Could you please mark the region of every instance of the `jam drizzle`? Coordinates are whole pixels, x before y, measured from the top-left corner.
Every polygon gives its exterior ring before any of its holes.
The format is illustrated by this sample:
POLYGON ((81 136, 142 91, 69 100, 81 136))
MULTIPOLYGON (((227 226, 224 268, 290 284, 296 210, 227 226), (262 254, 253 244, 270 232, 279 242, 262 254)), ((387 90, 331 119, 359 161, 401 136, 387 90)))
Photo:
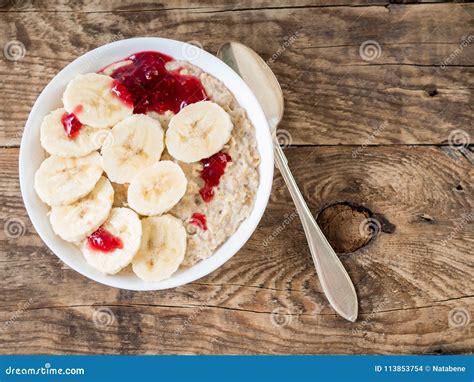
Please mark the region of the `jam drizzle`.
MULTIPOLYGON (((128 91, 129 95, 122 97, 123 90, 117 89, 112 91, 128 105, 134 105, 134 113, 146 113, 150 111, 154 111, 161 114, 167 111, 171 111, 177 113, 184 107, 190 104, 208 99, 208 97, 200 80, 193 76, 180 74, 180 70, 171 71, 167 70, 165 66, 167 62, 173 61, 173 58, 162 53, 151 51, 145 51, 134 54, 122 61, 126 61, 131 60, 130 64, 119 67, 112 72, 111 76, 128 91)), ((114 84, 114 88, 118 87, 114 84)))
POLYGON ((200 228, 205 231, 208 229, 206 219, 206 215, 199 213, 193 213, 193 214, 190 220, 189 219, 189 223, 194 225, 200 228))
POLYGON ((69 139, 74 139, 78 135, 80 130, 83 126, 82 124, 74 113, 64 113, 61 118, 61 121, 65 132, 69 139))
POLYGON ((87 238, 89 247, 93 250, 97 250, 98 251, 107 253, 108 252, 112 252, 117 249, 123 249, 123 243, 121 239, 108 231, 105 228, 101 227, 98 229, 87 238))
POLYGON ((131 108, 135 107, 134 106, 133 98, 129 91, 127 89, 123 84, 116 80, 114 80, 112 84, 111 92, 118 98, 127 106, 131 108))
POLYGON ((203 180, 205 184, 199 191, 202 198, 205 202, 209 202, 213 199, 214 195, 214 188, 218 186, 221 178, 225 171, 227 164, 233 160, 230 155, 221 151, 215 154, 208 158, 201 160, 203 167, 200 175, 203 180))

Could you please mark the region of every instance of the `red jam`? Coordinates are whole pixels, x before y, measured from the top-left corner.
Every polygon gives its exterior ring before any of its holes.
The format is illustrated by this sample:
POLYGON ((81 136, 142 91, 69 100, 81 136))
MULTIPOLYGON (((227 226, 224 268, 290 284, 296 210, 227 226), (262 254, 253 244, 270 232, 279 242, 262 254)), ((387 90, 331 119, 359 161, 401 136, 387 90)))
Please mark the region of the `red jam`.
POLYGON ((117 249, 123 249, 123 243, 121 239, 108 231, 105 228, 101 227, 98 229, 88 237, 88 244, 91 249, 103 252, 112 252, 117 249))
POLYGON ((111 90, 113 94, 117 97, 127 106, 133 109, 134 105, 134 104, 132 96, 125 86, 118 81, 114 79, 111 90))
POLYGON ((78 105, 73 109, 72 113, 64 113, 61 118, 61 121, 66 134, 70 139, 74 139, 78 134, 83 125, 76 116, 83 111, 83 105, 78 105))
POLYGON ((74 139, 78 134, 83 125, 81 123, 74 113, 64 113, 61 118, 61 121, 66 134, 67 135, 69 139, 74 139))
MULTIPOLYGON (((173 58, 162 53, 151 51, 144 51, 133 55, 125 59, 132 61, 130 64, 115 69, 111 75, 115 79, 126 88, 131 95, 132 104, 134 105, 134 113, 145 113, 150 111, 154 111, 158 113, 163 113, 169 110, 177 114, 184 107, 190 104, 208 99, 206 92, 200 80, 193 76, 179 74, 179 70, 173 71, 169 71, 165 68, 165 64, 173 60, 173 58)), ((127 97, 126 102, 130 102, 127 97)))
POLYGON ((200 228, 205 231, 208 229, 206 222, 206 215, 199 213, 193 213, 193 214, 189 222, 194 225, 200 228))
POLYGON ((203 167, 200 177, 204 180, 205 184, 200 190, 199 192, 201 196, 205 202, 209 202, 213 199, 214 195, 214 187, 219 186, 220 180, 224 173, 228 162, 231 162, 231 156, 228 154, 223 152, 219 152, 208 158, 201 160, 203 167))

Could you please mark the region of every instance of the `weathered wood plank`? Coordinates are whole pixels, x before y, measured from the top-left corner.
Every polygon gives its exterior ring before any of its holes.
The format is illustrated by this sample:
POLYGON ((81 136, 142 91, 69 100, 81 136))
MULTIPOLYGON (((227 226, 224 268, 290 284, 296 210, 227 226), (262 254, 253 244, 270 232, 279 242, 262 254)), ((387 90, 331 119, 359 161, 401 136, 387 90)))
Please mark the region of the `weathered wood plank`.
MULTIPOLYGON (((92 354, 325 354, 329 353, 348 354, 389 354, 412 353, 420 354, 465 353, 472 350, 474 343, 470 334, 473 325, 468 324, 458 328, 450 327, 448 320, 451 312, 462 312, 459 307, 473 311, 473 297, 415 309, 369 313, 358 328, 353 329, 349 323, 336 323, 333 316, 313 314, 297 314, 273 317, 271 312, 260 313, 205 307, 174 308, 155 306, 126 305, 95 307, 84 306, 70 307, 54 307, 26 310, 4 330, 0 334, 2 342, 1 353, 92 354), (282 322, 280 326, 274 322, 282 322)), ((0 320, 10 319, 8 314, 0 313, 0 320)))
MULTIPOLYGON (((54 2, 43 0, 3 0, 0 4, 0 11, 17 12, 26 11, 71 12, 110 12, 133 11, 156 11, 185 10, 190 12, 201 11, 201 10, 219 12, 235 11, 253 9, 309 8, 322 7, 367 6, 387 6, 395 4, 445 3, 452 3, 452 0, 405 0, 401 1, 379 0, 281 0, 277 1, 267 0, 238 0, 216 1, 208 0, 204 1, 188 0, 168 0, 157 3, 152 0, 148 0, 137 2, 133 0, 127 0, 123 1, 115 0, 105 2, 98 0, 87 1, 83 0, 58 0, 54 2)), ((466 3, 470 0, 456 0, 455 3, 466 3)))
POLYGON ((157 3, 156 1, 148 0, 138 2, 131 0, 122 1, 114 0, 105 2, 97 0, 87 1, 81 1, 61 0, 53 2, 45 0, 14 0, 12 1, 4 0, 5 4, 0 3, 0 10, 12 12, 19 11, 29 11, 68 12, 112 12, 135 11, 156 11, 185 10, 191 12, 202 11, 202 10, 215 12, 234 11, 244 9, 269 9, 306 7, 328 7, 351 6, 366 6, 385 5, 390 3, 385 0, 356 0, 352 1, 348 0, 286 0, 277 2, 269 0, 209 1, 168 0, 157 3))
MULTIPOLYGON (((300 223, 294 215, 290 198, 279 174, 276 175, 270 204, 258 229, 243 249, 219 270, 195 283, 168 291, 143 293, 115 290, 90 281, 64 266, 43 244, 31 226, 21 201, 17 176, 17 148, 5 149, 0 153, 3 169, 0 185, 0 220, 4 229, 0 231, 0 307, 0 340, 2 353, 306 353, 391 353, 470 352, 474 345, 471 320, 456 328, 452 316, 464 319, 472 312, 474 291, 471 247, 474 241, 472 184, 474 174, 467 149, 448 151, 435 147, 373 147, 360 148, 340 146, 287 148, 290 165, 310 207, 316 215, 327 206, 341 201, 366 207, 381 224, 382 231, 363 248, 340 256, 355 283, 360 301, 360 318, 354 325, 336 317, 323 296, 312 265, 300 223), (395 227, 385 231, 386 221, 395 227), (12 230, 16 221, 19 231, 12 230)), ((339 228, 344 231, 348 223, 341 222, 339 228)), ((362 222, 352 222, 357 230, 362 222)))
MULTIPOLYGON (((79 55, 95 47, 117 39, 139 36, 160 36, 196 42, 214 54, 223 40, 239 40, 252 47, 268 60, 282 84, 286 101, 286 112, 281 127, 291 135, 293 144, 362 144, 369 139, 371 144, 437 144, 448 141, 449 131, 460 128, 472 137, 473 87, 473 66, 472 32, 474 4, 425 4, 421 5, 392 5, 385 7, 338 7, 336 12, 331 8, 247 9, 223 12, 205 10, 189 11, 180 9, 137 11, 125 9, 119 12, 92 11, 84 13, 57 12, 52 18, 48 12, 0 12, 0 41, 3 45, 12 40, 20 40, 25 46, 25 57, 17 61, 0 60, 0 80, 4 107, 0 111, 0 146, 17 146, 28 114, 38 94, 58 71, 79 55), (360 53, 361 43, 376 39, 381 51, 380 57, 365 62, 360 53), (382 124, 384 128, 380 134, 373 134, 382 124), (463 38, 471 43, 463 46, 463 38), (212 24, 213 34, 208 32, 212 24)), ((364 58, 371 58, 369 50, 364 58)))
POLYGON ((468 142, 474 133, 472 125, 473 53, 471 39, 474 9, 470 4, 376 5, 374 1, 351 3, 361 7, 348 7, 346 0, 308 2, 304 0, 269 1, 203 2, 77 2, 62 0, 53 5, 46 1, 0 2, 0 43, 18 39, 25 45, 25 57, 18 61, 0 60, 2 107, 0 111, 0 146, 18 146, 26 116, 40 91, 61 68, 82 53, 112 40, 143 35, 161 36, 196 42, 214 54, 224 37, 239 40, 253 47, 268 61, 282 83, 287 109, 281 128, 288 131, 292 144, 353 145, 342 147, 290 147, 287 151, 291 166, 311 208, 334 246, 347 253, 340 256, 354 281, 360 300, 360 319, 353 325, 335 316, 321 292, 305 242, 304 235, 281 177, 277 172, 270 204, 257 231, 238 255, 214 273, 194 283, 169 291, 142 293, 115 290, 90 281, 64 266, 43 244, 31 226, 21 200, 18 179, 18 148, 1 149, 2 173, 0 181, 0 290, 0 353, 145 353, 150 354, 267 353, 472 353, 472 319, 474 288, 472 284, 473 209, 473 153, 467 146, 456 149, 448 146, 365 147, 374 144, 436 144, 447 142, 450 132, 459 129, 468 142), (381 52, 372 61, 369 49, 363 58, 359 47, 368 40, 376 40, 381 52), (361 236, 369 225, 381 228, 374 238, 361 236))

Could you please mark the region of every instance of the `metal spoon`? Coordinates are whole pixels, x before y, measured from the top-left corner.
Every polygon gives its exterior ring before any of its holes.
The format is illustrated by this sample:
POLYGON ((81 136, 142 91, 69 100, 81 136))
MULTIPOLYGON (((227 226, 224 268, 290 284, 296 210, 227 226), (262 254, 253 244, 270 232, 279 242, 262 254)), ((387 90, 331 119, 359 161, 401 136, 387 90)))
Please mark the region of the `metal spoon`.
POLYGON ((284 102, 281 88, 274 74, 262 58, 254 51, 242 44, 235 42, 228 42, 220 47, 217 56, 232 68, 240 75, 255 94, 267 118, 274 138, 275 156, 276 163, 289 190, 301 220, 308 242, 311 253, 322 288, 330 304, 339 315, 348 320, 354 322, 358 314, 357 296, 350 278, 341 262, 318 226, 301 194, 288 166, 288 162, 276 138, 276 129, 283 116, 284 102))

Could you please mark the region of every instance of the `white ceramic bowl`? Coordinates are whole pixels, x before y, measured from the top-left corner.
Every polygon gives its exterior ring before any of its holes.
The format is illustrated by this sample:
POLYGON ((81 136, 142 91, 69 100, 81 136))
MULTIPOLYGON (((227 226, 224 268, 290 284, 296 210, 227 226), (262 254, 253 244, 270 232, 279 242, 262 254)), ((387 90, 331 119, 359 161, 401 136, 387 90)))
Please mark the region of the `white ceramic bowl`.
POLYGON ((256 228, 266 207, 270 193, 274 167, 272 142, 265 116, 253 93, 240 77, 230 68, 216 57, 197 47, 178 41, 160 38, 133 38, 108 44, 95 49, 79 57, 59 72, 40 94, 33 107, 27 121, 21 142, 19 164, 21 192, 27 211, 36 230, 44 242, 64 263, 81 274, 100 283, 119 288, 133 290, 158 290, 176 287, 196 280, 212 272, 232 257, 248 240, 256 228), (256 129, 257 144, 261 159, 259 170, 260 181, 253 210, 250 216, 243 222, 235 233, 209 258, 185 270, 177 272, 168 279, 158 282, 144 282, 132 274, 105 275, 89 266, 78 249, 73 245, 64 241, 53 233, 47 214, 49 209, 39 198, 34 191, 34 174, 46 156, 40 144, 40 124, 46 114, 61 106, 61 96, 68 82, 78 74, 97 71, 109 64, 122 59, 134 53, 149 50, 159 51, 180 60, 187 60, 223 82, 234 95, 241 106, 245 108, 249 117, 256 129))

